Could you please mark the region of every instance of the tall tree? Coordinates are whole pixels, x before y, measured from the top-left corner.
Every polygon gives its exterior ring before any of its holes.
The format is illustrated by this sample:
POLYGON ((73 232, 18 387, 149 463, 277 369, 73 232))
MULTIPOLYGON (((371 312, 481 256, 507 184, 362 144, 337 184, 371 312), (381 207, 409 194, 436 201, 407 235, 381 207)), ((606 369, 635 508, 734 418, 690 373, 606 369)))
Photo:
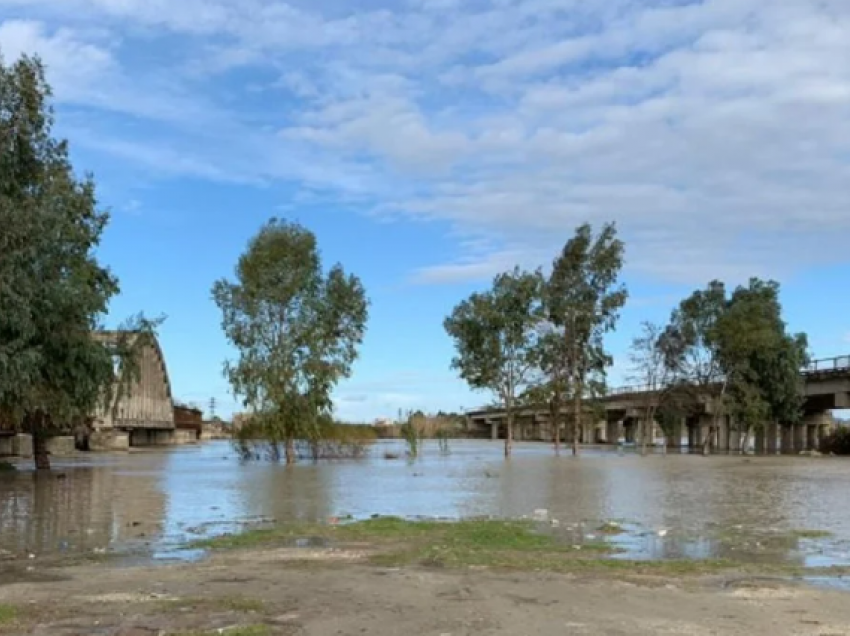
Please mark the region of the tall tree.
POLYGON ((563 332, 550 323, 542 322, 538 327, 537 355, 538 373, 536 379, 532 381, 523 396, 523 401, 536 407, 543 404, 547 407, 555 455, 560 455, 561 439, 561 431, 563 420, 563 408, 571 396, 571 387, 567 364, 569 351, 565 349, 565 340, 563 332))
POLYGON ((604 335, 615 328, 620 312, 628 297, 625 286, 618 282, 623 263, 624 245, 617 237, 616 224, 610 223, 603 226, 595 240, 591 226, 585 223, 577 228, 574 236, 565 245, 559 257, 554 261, 553 270, 547 282, 544 296, 546 319, 562 333, 564 340, 560 349, 568 382, 572 390, 573 418, 572 453, 577 456, 583 410, 582 404, 585 397, 595 398, 605 391, 606 371, 613 361, 604 346, 604 335))
POLYGON ((38 469, 50 468, 46 442, 49 435, 74 428, 88 419, 113 381, 112 352, 90 336, 105 313, 110 298, 118 292, 118 282, 109 270, 99 264, 95 252, 109 217, 106 212, 98 209, 92 177, 77 179, 69 161, 67 143, 52 137, 53 112, 49 102, 51 94, 39 59, 24 57, 7 67, 0 57, 0 249, 0 410, 7 419, 33 436, 35 462, 38 469))
POLYGON ((273 457, 279 457, 282 443, 287 463, 295 462, 295 441, 300 438, 313 439, 322 416, 332 412, 331 392, 339 380, 349 376, 365 331, 368 314, 368 301, 362 284, 356 276, 346 274, 340 265, 334 265, 326 275, 323 271, 315 237, 309 230, 295 223, 273 219, 261 228, 239 260, 236 270, 237 282, 221 279, 213 285, 212 295, 222 314, 222 323, 226 336, 239 352, 239 360, 225 363, 225 372, 236 394, 243 398, 245 406, 256 414, 249 432, 263 436, 273 457))
POLYGON ((805 386, 798 370, 807 363, 807 339, 805 334, 789 334, 782 318, 782 309, 779 297, 780 287, 777 282, 752 278, 747 285, 736 288, 726 303, 726 309, 717 324, 717 339, 720 358, 727 382, 726 407, 743 433, 743 444, 747 443, 752 428, 763 426, 765 421, 773 421, 789 427, 801 420, 805 386))
POLYGON ((773 420, 788 425, 797 422, 802 413, 803 393, 799 370, 807 360, 807 340, 805 334, 788 334, 782 317, 778 283, 752 278, 746 287, 740 286, 728 298, 725 286, 721 281, 713 281, 703 290, 698 290, 682 302, 671 318, 670 331, 680 343, 678 355, 672 356, 670 362, 684 382, 691 387, 695 401, 707 397, 713 398, 712 420, 709 434, 703 442, 703 453, 707 454, 722 419, 730 415, 744 434, 742 442, 744 447, 751 430, 773 420))
POLYGON ((505 410, 506 420, 505 457, 511 456, 514 415, 518 399, 529 386, 538 364, 537 327, 540 320, 540 299, 542 279, 540 272, 527 273, 515 268, 513 272, 500 274, 494 279, 492 289, 483 293, 475 293, 455 307, 452 313, 444 322, 445 329, 454 341, 457 353, 451 365, 472 388, 491 391, 505 410))
POLYGON ((698 290, 682 301, 672 314, 668 334, 679 343, 675 355, 668 356, 668 361, 672 366, 672 370, 681 380, 684 387, 690 389, 692 401, 696 403, 708 396, 716 397, 709 433, 703 441, 703 454, 708 454, 714 434, 721 418, 725 416, 723 408, 728 385, 721 357, 717 326, 726 309, 726 289, 721 281, 713 281, 703 290, 698 290))

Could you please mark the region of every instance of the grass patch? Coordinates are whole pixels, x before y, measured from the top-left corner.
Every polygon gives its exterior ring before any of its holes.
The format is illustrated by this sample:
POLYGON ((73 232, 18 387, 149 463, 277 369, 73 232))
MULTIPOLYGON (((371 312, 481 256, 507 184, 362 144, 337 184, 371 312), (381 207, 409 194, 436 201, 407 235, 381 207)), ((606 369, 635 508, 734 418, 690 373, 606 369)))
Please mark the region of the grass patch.
POLYGON ((624 529, 619 522, 609 521, 602 525, 597 528, 597 533, 604 535, 610 536, 614 536, 622 534, 626 531, 624 529))
POLYGON ((0 625, 8 624, 14 622, 18 617, 18 613, 17 609, 13 606, 5 604, 0 604, 0 625))
POLYGON ((795 530, 790 533, 790 536, 797 538, 813 539, 820 538, 826 538, 832 536, 832 532, 821 530, 803 529, 801 530, 795 530))
POLYGON ((260 624, 238 627, 227 629, 224 633, 220 630, 181 632, 172 635, 174 636, 216 636, 225 633, 229 636, 271 636, 272 633, 268 626, 260 624))

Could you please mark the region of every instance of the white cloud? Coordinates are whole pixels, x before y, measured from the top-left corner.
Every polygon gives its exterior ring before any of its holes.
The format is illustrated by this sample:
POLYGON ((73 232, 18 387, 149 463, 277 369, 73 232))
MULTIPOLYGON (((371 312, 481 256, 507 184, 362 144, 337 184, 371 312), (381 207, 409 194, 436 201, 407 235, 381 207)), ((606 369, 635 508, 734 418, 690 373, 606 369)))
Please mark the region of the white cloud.
POLYGON ((692 284, 717 276, 736 280, 754 274, 782 276, 811 265, 847 260, 843 238, 850 230, 850 129, 845 122, 850 103, 850 6, 845 0, 763 2, 759 0, 705 0, 701 2, 539 0, 413 1, 194 0, 167 4, 162 0, 0 0, 0 43, 7 57, 32 50, 46 57, 59 100, 151 123, 159 128, 154 135, 93 128, 86 138, 105 152, 174 174, 252 183, 292 180, 377 214, 415 216, 445 222, 457 235, 487 239, 483 249, 459 243, 457 258, 413 273, 417 283, 485 279, 515 263, 546 264, 579 222, 617 220, 628 243, 628 266, 637 276, 692 284), (172 46, 161 59, 133 53, 172 46), (241 69, 254 75, 244 84, 232 74, 241 69), (5 7, 24 19, 1 21, 5 7))

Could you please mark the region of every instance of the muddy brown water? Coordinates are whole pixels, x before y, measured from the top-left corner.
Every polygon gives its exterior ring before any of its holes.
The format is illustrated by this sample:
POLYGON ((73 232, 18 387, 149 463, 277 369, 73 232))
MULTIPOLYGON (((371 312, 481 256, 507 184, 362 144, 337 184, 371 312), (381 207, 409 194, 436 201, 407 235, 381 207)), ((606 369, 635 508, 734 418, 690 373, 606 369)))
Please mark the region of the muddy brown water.
POLYGON ((0 473, 0 564, 4 558, 83 553, 119 552, 145 559, 193 558, 198 552, 184 548, 193 539, 291 520, 322 521, 383 515, 452 519, 476 516, 546 518, 543 525, 575 545, 606 540, 625 550, 620 558, 727 558, 750 562, 782 562, 807 566, 850 565, 850 461, 830 458, 773 457, 769 458, 675 456, 643 458, 613 449, 584 450, 582 458, 555 457, 549 444, 517 444, 513 458, 505 462, 500 442, 454 441, 448 454, 441 454, 435 442, 426 444, 422 457, 413 462, 384 459, 384 452, 400 452, 398 442, 380 442, 365 460, 307 463, 288 468, 264 462, 241 464, 227 442, 213 442, 194 447, 81 457, 55 461, 53 475, 35 475, 24 462, 16 473, 0 473), (623 532, 611 537, 597 530, 605 523, 616 523, 623 532), (814 531, 830 533, 823 537, 804 537, 814 531))

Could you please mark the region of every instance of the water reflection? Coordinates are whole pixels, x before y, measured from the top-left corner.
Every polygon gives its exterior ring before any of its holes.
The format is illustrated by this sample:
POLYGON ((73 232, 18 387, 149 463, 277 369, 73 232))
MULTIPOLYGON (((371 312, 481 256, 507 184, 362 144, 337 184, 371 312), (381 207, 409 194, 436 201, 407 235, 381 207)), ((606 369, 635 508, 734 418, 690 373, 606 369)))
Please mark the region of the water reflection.
POLYGON ((554 530, 573 543, 600 541, 598 526, 606 520, 620 520, 626 533, 608 539, 624 549, 628 558, 728 558, 751 561, 787 561, 807 565, 850 564, 850 511, 842 503, 850 481, 844 461, 823 459, 672 456, 643 458, 611 451, 590 451, 578 460, 566 454, 556 459, 547 445, 518 444, 514 458, 505 463, 498 442, 454 442, 450 455, 440 455, 435 444, 427 445, 423 457, 415 462, 384 460, 384 445, 374 450, 369 460, 285 466, 264 463, 240 464, 225 442, 190 448, 122 455, 94 455, 56 465, 63 477, 35 475, 27 470, 0 476, 0 549, 17 555, 117 549, 168 555, 193 537, 241 530, 245 525, 291 520, 325 520, 331 517, 383 515, 457 517, 477 516, 518 517, 546 508, 554 530), (796 531, 819 530, 832 532, 829 538, 802 538, 796 531))

